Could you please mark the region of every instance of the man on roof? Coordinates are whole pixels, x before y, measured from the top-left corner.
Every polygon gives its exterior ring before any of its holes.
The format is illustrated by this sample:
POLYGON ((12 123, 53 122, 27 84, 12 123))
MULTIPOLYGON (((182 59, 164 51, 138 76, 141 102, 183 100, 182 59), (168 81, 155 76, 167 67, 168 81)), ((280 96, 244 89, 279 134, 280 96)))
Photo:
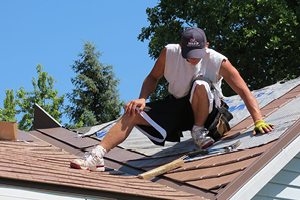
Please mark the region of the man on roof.
POLYGON ((179 141, 182 136, 182 131, 191 130, 192 138, 197 147, 204 149, 210 146, 218 139, 211 135, 207 129, 217 115, 219 109, 222 105, 222 100, 223 96, 221 88, 221 83, 223 79, 227 82, 232 89, 241 97, 250 113, 255 125, 254 131, 261 133, 267 133, 272 131, 272 125, 267 123, 263 120, 261 112, 257 102, 237 70, 230 62, 228 58, 212 49, 208 48, 208 44, 205 33, 202 29, 193 27, 185 29, 182 34, 180 44, 169 44, 165 46, 151 71, 143 82, 139 98, 131 101, 125 105, 125 113, 109 131, 100 143, 91 152, 86 158, 73 160, 70 164, 71 168, 84 169, 95 171, 105 171, 103 156, 113 148, 124 141, 129 135, 135 125, 143 130, 152 142, 159 145, 164 145, 165 141, 179 141), (158 81, 164 76, 167 81, 169 96, 162 100, 145 103, 150 94, 155 91, 158 81), (140 115, 140 111, 145 111, 157 124, 165 130, 166 136, 164 137, 140 115))

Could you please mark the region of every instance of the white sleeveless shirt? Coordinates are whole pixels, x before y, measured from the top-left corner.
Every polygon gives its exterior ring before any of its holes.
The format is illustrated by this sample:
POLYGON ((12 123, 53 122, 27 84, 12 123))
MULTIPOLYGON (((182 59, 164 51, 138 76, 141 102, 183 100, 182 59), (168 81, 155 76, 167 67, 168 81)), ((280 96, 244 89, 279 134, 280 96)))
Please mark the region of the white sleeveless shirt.
POLYGON ((222 61, 227 59, 225 56, 219 53, 212 49, 207 48, 207 53, 205 57, 201 59, 197 65, 193 65, 186 61, 186 59, 182 57, 181 52, 181 48, 179 44, 170 44, 166 46, 166 59, 164 72, 164 76, 168 83, 168 92, 178 99, 187 95, 191 87, 192 81, 198 76, 202 76, 208 79, 212 82, 216 89, 219 97, 223 97, 221 86, 222 77, 219 76, 219 72, 222 61))

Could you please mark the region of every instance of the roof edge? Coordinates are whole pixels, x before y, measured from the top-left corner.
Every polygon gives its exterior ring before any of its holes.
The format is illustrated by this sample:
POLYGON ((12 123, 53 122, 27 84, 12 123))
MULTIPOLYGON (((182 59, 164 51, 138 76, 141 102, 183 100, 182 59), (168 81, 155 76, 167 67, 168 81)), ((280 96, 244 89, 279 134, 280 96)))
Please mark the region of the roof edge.
POLYGON ((283 137, 278 140, 269 150, 262 154, 260 158, 251 165, 237 178, 228 185, 216 198, 220 200, 235 199, 250 199, 261 189, 299 152, 300 138, 300 120, 297 120, 291 128, 287 130, 283 137))
POLYGON ((148 200, 156 200, 161 198, 155 197, 146 196, 135 194, 129 194, 118 192, 107 191, 103 191, 95 189, 91 189, 82 187, 75 187, 67 185, 59 185, 52 183, 47 183, 25 180, 6 178, 1 178, 0 180, 0 184, 5 185, 11 186, 12 187, 16 187, 20 189, 30 190, 31 189, 45 191, 57 192, 63 194, 68 194, 74 196, 83 196, 87 198, 81 198, 84 199, 100 199, 98 198, 105 199, 121 199, 126 200, 124 199, 139 200, 143 199, 148 200))
POLYGON ((34 109, 34 116, 33 125, 33 129, 40 129, 49 128, 62 127, 62 125, 56 120, 46 111, 40 106, 36 103, 35 102, 34 109))

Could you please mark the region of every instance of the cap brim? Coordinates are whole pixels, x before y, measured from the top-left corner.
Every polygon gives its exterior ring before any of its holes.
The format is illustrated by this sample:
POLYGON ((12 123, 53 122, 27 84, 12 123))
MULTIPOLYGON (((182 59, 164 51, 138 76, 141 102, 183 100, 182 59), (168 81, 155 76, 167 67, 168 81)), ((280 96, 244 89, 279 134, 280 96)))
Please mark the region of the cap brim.
POLYGON ((186 48, 188 49, 182 49, 182 55, 185 59, 190 58, 203 58, 206 54, 206 50, 205 48, 199 49, 190 49, 186 48))

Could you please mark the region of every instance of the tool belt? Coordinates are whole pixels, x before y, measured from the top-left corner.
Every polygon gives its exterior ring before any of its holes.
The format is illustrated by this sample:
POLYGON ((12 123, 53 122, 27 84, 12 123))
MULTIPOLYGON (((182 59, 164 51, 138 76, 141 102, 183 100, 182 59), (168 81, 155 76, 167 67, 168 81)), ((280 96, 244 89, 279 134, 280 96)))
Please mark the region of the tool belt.
MULTIPOLYGON (((223 100, 223 99, 218 96, 217 97, 215 96, 214 102, 213 109, 205 123, 205 127, 209 132, 208 136, 212 137, 212 138, 216 141, 220 140, 224 134, 230 130, 231 130, 231 128, 229 124, 229 122, 233 117, 233 116, 228 109, 229 107, 223 100)), ((202 80, 208 83, 210 87, 211 91, 215 93, 216 91, 217 90, 212 81, 211 81, 207 78, 202 76, 198 76, 195 80, 202 80)))
POLYGON ((215 141, 217 141, 221 139, 223 135, 231 129, 229 122, 233 117, 233 116, 228 110, 228 106, 222 99, 221 102, 221 106, 214 109, 213 112, 216 112, 211 115, 211 119, 209 119, 206 121, 210 123, 206 127, 209 132, 208 136, 212 137, 215 141))

